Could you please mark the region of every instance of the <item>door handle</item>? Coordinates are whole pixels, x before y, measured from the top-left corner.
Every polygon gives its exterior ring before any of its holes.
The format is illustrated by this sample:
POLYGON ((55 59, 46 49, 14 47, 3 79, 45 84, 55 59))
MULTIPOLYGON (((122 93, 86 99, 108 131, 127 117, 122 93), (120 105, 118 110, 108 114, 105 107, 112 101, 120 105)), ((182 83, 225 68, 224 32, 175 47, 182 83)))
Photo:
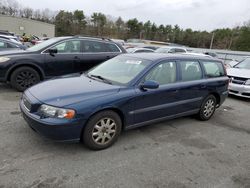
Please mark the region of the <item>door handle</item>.
POLYGON ((201 89, 205 89, 207 86, 204 84, 203 83, 200 87, 201 89))
POLYGON ((110 59, 111 57, 110 56, 106 56, 106 59, 110 59))

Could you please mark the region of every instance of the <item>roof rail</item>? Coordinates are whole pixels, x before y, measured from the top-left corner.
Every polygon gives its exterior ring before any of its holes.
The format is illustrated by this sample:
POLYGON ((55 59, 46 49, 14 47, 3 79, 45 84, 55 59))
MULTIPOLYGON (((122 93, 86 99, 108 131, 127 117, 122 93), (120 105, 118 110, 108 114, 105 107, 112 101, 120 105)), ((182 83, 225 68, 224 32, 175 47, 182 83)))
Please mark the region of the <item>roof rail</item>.
POLYGON ((76 35, 73 37, 84 37, 95 38, 103 40, 112 41, 111 39, 104 37, 97 36, 85 35, 76 35))

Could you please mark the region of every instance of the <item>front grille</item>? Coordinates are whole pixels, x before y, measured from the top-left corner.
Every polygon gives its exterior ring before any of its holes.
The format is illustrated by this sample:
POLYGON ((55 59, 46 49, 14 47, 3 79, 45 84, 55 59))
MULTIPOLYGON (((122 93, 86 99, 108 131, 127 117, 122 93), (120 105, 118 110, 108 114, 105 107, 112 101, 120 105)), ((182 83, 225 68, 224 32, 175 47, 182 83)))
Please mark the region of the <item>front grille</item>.
POLYGON ((230 79, 232 83, 241 85, 245 84, 245 83, 248 79, 247 78, 237 77, 229 76, 230 79))
POLYGON ((22 100, 23 100, 24 107, 29 111, 31 111, 31 104, 25 96, 24 95, 22 100))

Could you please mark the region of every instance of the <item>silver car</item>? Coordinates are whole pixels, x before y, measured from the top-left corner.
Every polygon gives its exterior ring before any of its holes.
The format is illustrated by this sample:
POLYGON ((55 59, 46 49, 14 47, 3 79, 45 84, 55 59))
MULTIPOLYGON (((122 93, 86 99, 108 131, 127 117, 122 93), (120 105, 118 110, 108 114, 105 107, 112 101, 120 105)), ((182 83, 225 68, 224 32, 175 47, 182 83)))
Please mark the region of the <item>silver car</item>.
POLYGON ((227 69, 227 72, 230 79, 229 88, 229 94, 230 94, 247 98, 250 98, 250 58, 248 58, 237 64, 231 68, 227 69))

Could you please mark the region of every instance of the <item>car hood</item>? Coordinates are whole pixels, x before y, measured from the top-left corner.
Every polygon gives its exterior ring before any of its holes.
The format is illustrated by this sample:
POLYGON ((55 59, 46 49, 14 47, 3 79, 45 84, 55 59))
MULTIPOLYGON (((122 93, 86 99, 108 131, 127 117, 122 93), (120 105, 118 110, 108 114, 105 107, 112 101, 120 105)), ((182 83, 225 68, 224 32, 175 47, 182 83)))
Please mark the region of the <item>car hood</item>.
POLYGON ((36 85, 28 89, 26 92, 28 92, 36 98, 41 102, 50 105, 60 107, 66 106, 75 103, 82 101, 89 100, 108 95, 111 95, 118 92, 121 86, 116 86, 108 84, 88 78, 84 76, 74 76, 72 77, 62 78, 51 80, 46 81, 42 83, 36 85))
POLYGON ((228 76, 241 77, 250 79, 250 70, 248 69, 233 68, 229 68, 228 70, 227 68, 227 72, 228 76))

